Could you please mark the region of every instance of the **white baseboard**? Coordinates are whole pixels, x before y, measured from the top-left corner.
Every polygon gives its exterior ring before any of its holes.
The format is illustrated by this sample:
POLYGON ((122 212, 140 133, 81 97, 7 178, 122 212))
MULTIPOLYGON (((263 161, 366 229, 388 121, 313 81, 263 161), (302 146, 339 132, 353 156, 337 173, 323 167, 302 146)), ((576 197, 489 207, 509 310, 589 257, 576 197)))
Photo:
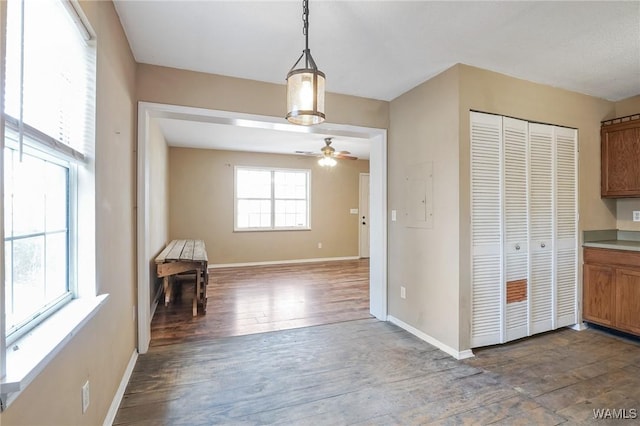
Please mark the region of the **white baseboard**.
POLYGON ((113 399, 102 426, 111 426, 115 420, 116 415, 125 392, 127 385, 129 381, 138 358, 138 353, 135 349, 130 359, 119 386, 113 399))
POLYGON ((352 260, 356 260, 361 258, 357 256, 350 256, 348 257, 338 257, 322 258, 300 259, 283 260, 273 261, 251 262, 241 263, 219 264, 209 264, 208 268, 212 269, 221 268, 234 267, 257 266, 269 265, 292 264, 300 263, 323 262, 331 261, 352 260))
POLYGON ((390 315, 387 318, 389 322, 394 324, 414 335, 424 341, 434 346, 458 360, 474 357, 474 353, 470 350, 458 351, 445 344, 410 325, 390 315))

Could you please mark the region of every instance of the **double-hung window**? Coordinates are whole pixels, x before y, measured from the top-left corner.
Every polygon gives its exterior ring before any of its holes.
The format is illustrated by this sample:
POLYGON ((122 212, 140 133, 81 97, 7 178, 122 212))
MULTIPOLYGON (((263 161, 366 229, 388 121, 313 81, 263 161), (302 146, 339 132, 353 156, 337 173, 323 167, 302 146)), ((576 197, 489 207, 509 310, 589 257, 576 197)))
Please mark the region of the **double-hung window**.
POLYGON ((247 167, 237 166, 235 170, 235 230, 287 230, 310 229, 310 198, 309 194, 310 182, 310 170, 247 167))
POLYGON ((6 74, 3 116, 4 126, 3 152, 4 228, 4 302, 0 308, 5 318, 3 343, 9 344, 19 338, 78 295, 79 291, 77 270, 78 206, 83 204, 78 200, 79 175, 92 176, 91 155, 93 151, 95 103, 95 47, 89 32, 74 3, 62 0, 7 0, 6 74))

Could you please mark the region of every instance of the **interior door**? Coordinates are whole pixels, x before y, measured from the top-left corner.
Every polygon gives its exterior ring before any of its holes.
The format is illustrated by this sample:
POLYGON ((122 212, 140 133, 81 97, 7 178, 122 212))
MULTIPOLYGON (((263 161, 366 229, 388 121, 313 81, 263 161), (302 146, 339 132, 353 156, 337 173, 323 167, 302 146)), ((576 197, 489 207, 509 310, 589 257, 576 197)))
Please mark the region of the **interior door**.
POLYGON ((530 174, 529 199, 530 226, 529 233, 530 242, 529 246, 530 258, 530 335, 553 329, 554 286, 553 281, 553 223, 554 201, 553 169, 554 165, 553 146, 553 126, 535 123, 529 123, 529 140, 530 144, 529 155, 530 174))
POLYGON ((505 341, 514 340, 528 335, 528 236, 528 178, 527 174, 528 122, 511 118, 503 117, 504 183, 504 225, 505 239, 504 244, 506 288, 506 336, 505 341))
POLYGON ((554 132, 556 171, 555 169, 555 210, 556 228, 555 255, 555 278, 556 292, 554 329, 560 327, 576 324, 578 322, 577 313, 578 250, 577 181, 577 130, 559 127, 554 127, 554 132))
POLYGON ((369 216, 370 194, 370 175, 365 173, 360 173, 359 192, 359 254, 360 258, 369 258, 370 254, 370 233, 369 216))
POLYGON ((504 283, 502 223, 502 168, 501 164, 502 150, 502 116, 471 112, 470 117, 471 136, 471 249, 472 263, 471 267, 472 301, 471 347, 477 347, 503 343, 504 317, 504 283))

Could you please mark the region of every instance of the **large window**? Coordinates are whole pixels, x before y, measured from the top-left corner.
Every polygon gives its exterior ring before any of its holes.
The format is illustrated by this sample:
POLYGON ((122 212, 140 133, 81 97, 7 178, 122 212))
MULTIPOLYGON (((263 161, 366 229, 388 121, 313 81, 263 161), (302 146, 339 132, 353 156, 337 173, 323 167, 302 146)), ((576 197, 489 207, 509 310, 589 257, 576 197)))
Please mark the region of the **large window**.
POLYGON ((235 172, 235 195, 236 201, 235 230, 274 230, 297 229, 309 229, 309 200, 310 170, 300 170, 264 168, 236 167, 235 172))
POLYGON ((78 295, 76 261, 79 169, 85 174, 92 154, 95 81, 95 51, 87 28, 71 2, 59 0, 43 0, 37 1, 7 0, 6 73, 3 119, 4 123, 3 173, 4 195, 4 306, 0 307, 5 317, 4 343, 9 343, 23 335, 78 295))

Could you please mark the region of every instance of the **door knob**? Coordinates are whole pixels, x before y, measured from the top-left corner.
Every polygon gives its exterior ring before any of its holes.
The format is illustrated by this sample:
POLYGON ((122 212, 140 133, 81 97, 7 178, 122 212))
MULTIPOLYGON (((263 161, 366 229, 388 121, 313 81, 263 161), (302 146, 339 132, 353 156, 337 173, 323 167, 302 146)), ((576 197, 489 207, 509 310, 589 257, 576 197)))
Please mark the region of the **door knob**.
POLYGON ((520 245, 518 244, 516 244, 515 248, 516 250, 520 250, 520 245))
POLYGON ((547 245, 543 242, 542 244, 541 242, 541 248, 545 248, 546 246, 547 245))

